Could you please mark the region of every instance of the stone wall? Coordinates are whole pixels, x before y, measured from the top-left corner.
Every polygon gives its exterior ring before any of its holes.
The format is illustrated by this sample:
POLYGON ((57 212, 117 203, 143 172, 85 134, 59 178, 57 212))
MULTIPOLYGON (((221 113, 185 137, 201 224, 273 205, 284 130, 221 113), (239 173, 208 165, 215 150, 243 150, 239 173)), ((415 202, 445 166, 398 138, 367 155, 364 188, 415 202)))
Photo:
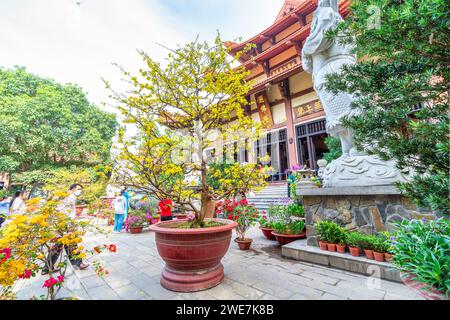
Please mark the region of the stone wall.
POLYGON ((370 234, 386 230, 391 232, 395 222, 405 219, 434 219, 435 215, 426 210, 419 209, 408 199, 402 196, 399 192, 394 189, 381 189, 375 190, 374 186, 360 189, 357 188, 347 189, 342 188, 333 190, 324 188, 323 189, 297 190, 298 194, 302 195, 301 203, 304 205, 305 209, 308 244, 313 245, 317 245, 316 233, 314 227, 315 223, 322 220, 331 220, 350 230, 354 230, 370 234), (366 194, 372 190, 373 194, 366 194))

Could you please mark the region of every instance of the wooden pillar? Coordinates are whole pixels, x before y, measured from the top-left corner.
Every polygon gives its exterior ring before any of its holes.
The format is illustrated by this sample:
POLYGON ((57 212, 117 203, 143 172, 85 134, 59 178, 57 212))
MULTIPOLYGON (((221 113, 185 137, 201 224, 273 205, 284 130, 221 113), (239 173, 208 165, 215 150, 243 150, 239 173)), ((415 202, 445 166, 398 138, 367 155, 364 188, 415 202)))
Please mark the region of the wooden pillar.
POLYGON ((289 161, 289 169, 291 169, 293 165, 298 164, 298 156, 296 150, 296 141, 294 125, 291 97, 289 85, 289 79, 284 79, 279 85, 280 91, 285 101, 286 126, 287 128, 287 141, 289 161))

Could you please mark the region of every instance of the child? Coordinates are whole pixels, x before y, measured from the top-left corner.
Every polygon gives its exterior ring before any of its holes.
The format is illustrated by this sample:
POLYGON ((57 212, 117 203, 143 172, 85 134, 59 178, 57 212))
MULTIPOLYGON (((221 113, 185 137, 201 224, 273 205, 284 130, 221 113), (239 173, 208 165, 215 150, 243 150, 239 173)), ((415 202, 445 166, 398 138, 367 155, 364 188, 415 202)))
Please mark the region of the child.
POLYGON ((161 222, 162 221, 166 221, 171 220, 173 219, 172 214, 173 203, 172 202, 170 199, 164 199, 159 202, 158 206, 160 209, 161 222))

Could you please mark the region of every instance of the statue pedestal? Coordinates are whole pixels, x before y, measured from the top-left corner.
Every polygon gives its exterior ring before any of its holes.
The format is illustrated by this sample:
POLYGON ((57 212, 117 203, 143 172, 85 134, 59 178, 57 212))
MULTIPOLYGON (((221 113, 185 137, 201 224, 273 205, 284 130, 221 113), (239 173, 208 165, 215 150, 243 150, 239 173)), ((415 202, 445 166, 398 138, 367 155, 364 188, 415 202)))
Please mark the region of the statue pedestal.
POLYGON ((323 220, 329 220, 335 222, 349 230, 353 230, 371 234, 382 231, 392 231, 396 222, 406 219, 435 219, 436 215, 432 213, 428 210, 419 208, 408 199, 401 195, 400 191, 392 185, 390 186, 370 186, 306 189, 296 188, 297 195, 302 196, 302 203, 305 209, 307 241, 308 245, 313 245, 317 246, 317 240, 314 224, 323 220))
POLYGON ((324 188, 337 187, 371 186, 391 186, 398 182, 402 182, 406 181, 406 175, 396 168, 394 161, 384 161, 375 156, 364 155, 358 156, 342 157, 331 162, 325 169, 322 177, 323 181, 324 188))

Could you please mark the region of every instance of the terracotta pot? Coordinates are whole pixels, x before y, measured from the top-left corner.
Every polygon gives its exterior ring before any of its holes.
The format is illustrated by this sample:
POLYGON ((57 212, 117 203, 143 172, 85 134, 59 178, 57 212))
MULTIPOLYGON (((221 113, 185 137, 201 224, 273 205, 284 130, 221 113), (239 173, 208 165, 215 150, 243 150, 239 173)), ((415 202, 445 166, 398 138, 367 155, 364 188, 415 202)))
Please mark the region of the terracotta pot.
POLYGON ((150 230, 154 231, 156 244, 159 254, 166 264, 161 275, 161 285, 169 290, 181 292, 191 292, 203 290, 213 287, 221 283, 224 277, 223 265, 221 264, 221 260, 226 253, 229 247, 232 235, 232 231, 238 224, 233 221, 222 219, 206 219, 206 221, 211 220, 225 223, 221 226, 208 228, 186 229, 177 229, 175 226, 181 221, 167 221, 158 223, 150 226, 150 230))
POLYGON ((321 250, 327 251, 327 243, 322 241, 319 241, 319 246, 321 250))
POLYGON ((244 239, 237 239, 236 241, 238 244, 240 250, 249 250, 250 247, 253 240, 251 239, 247 239, 248 238, 244 239))
POLYGON ((359 247, 353 247, 349 246, 349 250, 351 255, 355 257, 359 257, 361 252, 359 247))
POLYGON ((304 233, 296 235, 284 234, 279 234, 274 231, 272 231, 272 236, 273 234, 280 245, 284 245, 297 240, 306 238, 306 233, 304 233))
POLYGON ((436 289, 431 287, 427 284, 419 281, 415 279, 415 275, 406 273, 400 272, 400 277, 403 283, 411 289, 423 297, 428 300, 449 300, 449 298, 445 296, 445 293, 436 289))
POLYGON ((393 255, 389 253, 384 253, 384 255, 385 261, 391 263, 392 261, 393 255))
POLYGON ((328 251, 335 252, 336 250, 336 244, 332 243, 327 243, 327 247, 328 251))
POLYGON ((143 227, 144 226, 140 226, 136 227, 130 227, 129 229, 130 233, 135 234, 142 233, 143 227))
POLYGON ((373 260, 374 258, 374 254, 373 250, 368 249, 364 249, 364 253, 366 257, 367 258, 373 260))
POLYGON ((346 251, 346 245, 342 245, 338 244, 337 245, 336 244, 337 252, 341 253, 345 253, 346 251))
POLYGON ((271 234, 273 233, 271 232, 275 229, 260 227, 261 230, 266 239, 271 240, 276 240, 275 236, 271 234))
POLYGON ((373 251, 373 254, 376 261, 380 262, 384 262, 384 253, 380 253, 380 252, 373 251))

